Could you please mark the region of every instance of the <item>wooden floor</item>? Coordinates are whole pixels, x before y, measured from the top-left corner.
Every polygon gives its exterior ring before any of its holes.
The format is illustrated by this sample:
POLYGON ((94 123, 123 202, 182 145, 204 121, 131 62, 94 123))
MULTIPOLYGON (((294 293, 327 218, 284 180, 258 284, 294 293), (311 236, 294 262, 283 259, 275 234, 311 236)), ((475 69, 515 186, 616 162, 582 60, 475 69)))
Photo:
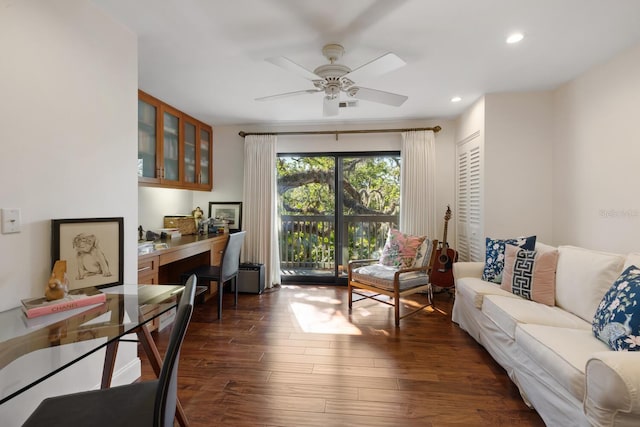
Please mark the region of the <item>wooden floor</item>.
MULTIPOLYGON (((369 300, 354 304, 353 314, 348 314, 346 286, 285 285, 264 295, 241 294, 238 307, 234 309, 232 295, 226 295, 222 321, 216 320, 216 298, 196 306, 182 350, 179 371, 179 395, 191 426, 367 426, 544 426, 536 412, 526 407, 507 375, 477 343, 450 321, 452 300, 447 294, 436 294, 436 305, 443 312, 422 312, 403 320, 399 329, 394 328, 392 307, 369 300)), ((161 353, 166 347, 168 333, 167 329, 156 336, 161 353)), ((143 355, 143 380, 153 375, 143 355)))

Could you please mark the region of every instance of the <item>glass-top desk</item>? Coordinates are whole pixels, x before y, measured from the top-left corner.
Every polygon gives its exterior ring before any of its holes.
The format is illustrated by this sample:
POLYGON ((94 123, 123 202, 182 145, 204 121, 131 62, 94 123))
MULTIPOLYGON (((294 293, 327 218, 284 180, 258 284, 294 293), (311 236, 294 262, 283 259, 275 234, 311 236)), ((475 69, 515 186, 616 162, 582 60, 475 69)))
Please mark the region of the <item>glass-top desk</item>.
POLYGON ((29 370, 21 372, 21 379, 3 388, 0 392, 0 405, 39 383, 100 349, 107 347, 101 387, 109 387, 119 340, 126 334, 136 333, 149 357, 157 376, 162 361, 146 326, 148 322, 175 307, 177 303, 175 296, 182 291, 183 286, 157 285, 121 285, 100 290, 108 295, 105 302, 95 305, 29 319, 25 315, 20 307, 0 312, 0 370, 11 369, 13 363, 22 357, 31 353, 64 345, 64 351, 56 352, 56 357, 47 358, 47 363, 30 366, 29 370))

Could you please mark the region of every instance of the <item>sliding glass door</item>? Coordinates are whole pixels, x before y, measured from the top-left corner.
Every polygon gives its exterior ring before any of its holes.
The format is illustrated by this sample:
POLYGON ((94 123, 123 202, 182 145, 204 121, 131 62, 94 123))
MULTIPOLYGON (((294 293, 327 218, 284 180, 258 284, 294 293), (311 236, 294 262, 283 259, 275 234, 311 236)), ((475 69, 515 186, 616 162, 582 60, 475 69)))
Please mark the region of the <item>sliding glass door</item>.
POLYGON ((283 281, 344 282, 346 278, 348 261, 354 259, 377 257, 384 244, 389 227, 397 225, 399 214, 399 193, 400 163, 399 153, 350 153, 286 154, 280 155, 278 161, 278 182, 280 226, 280 253, 283 281))

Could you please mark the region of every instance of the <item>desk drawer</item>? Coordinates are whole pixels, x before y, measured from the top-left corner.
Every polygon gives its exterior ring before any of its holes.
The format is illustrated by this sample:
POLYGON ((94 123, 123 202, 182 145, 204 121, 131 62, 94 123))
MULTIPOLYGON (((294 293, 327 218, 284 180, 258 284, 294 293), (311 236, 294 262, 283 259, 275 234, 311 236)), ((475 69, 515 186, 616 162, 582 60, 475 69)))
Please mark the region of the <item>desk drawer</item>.
POLYGON ((143 284, 158 284, 158 274, 159 258, 156 254, 156 256, 151 256, 139 257, 138 262, 138 283, 143 284))

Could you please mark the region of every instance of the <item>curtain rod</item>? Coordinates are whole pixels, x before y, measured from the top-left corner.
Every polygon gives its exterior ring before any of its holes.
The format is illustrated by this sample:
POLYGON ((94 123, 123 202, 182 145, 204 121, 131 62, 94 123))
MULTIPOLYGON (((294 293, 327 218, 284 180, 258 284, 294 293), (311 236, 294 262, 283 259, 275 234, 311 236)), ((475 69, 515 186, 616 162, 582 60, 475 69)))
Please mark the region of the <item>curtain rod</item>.
POLYGON ((430 130, 436 133, 442 129, 439 125, 434 127, 418 128, 394 129, 385 129, 363 130, 358 130, 314 131, 299 131, 277 132, 252 133, 248 132, 240 131, 238 135, 244 138, 249 135, 320 135, 322 134, 335 135, 338 141, 338 134, 352 134, 375 133, 399 133, 409 131, 426 131, 430 130))

